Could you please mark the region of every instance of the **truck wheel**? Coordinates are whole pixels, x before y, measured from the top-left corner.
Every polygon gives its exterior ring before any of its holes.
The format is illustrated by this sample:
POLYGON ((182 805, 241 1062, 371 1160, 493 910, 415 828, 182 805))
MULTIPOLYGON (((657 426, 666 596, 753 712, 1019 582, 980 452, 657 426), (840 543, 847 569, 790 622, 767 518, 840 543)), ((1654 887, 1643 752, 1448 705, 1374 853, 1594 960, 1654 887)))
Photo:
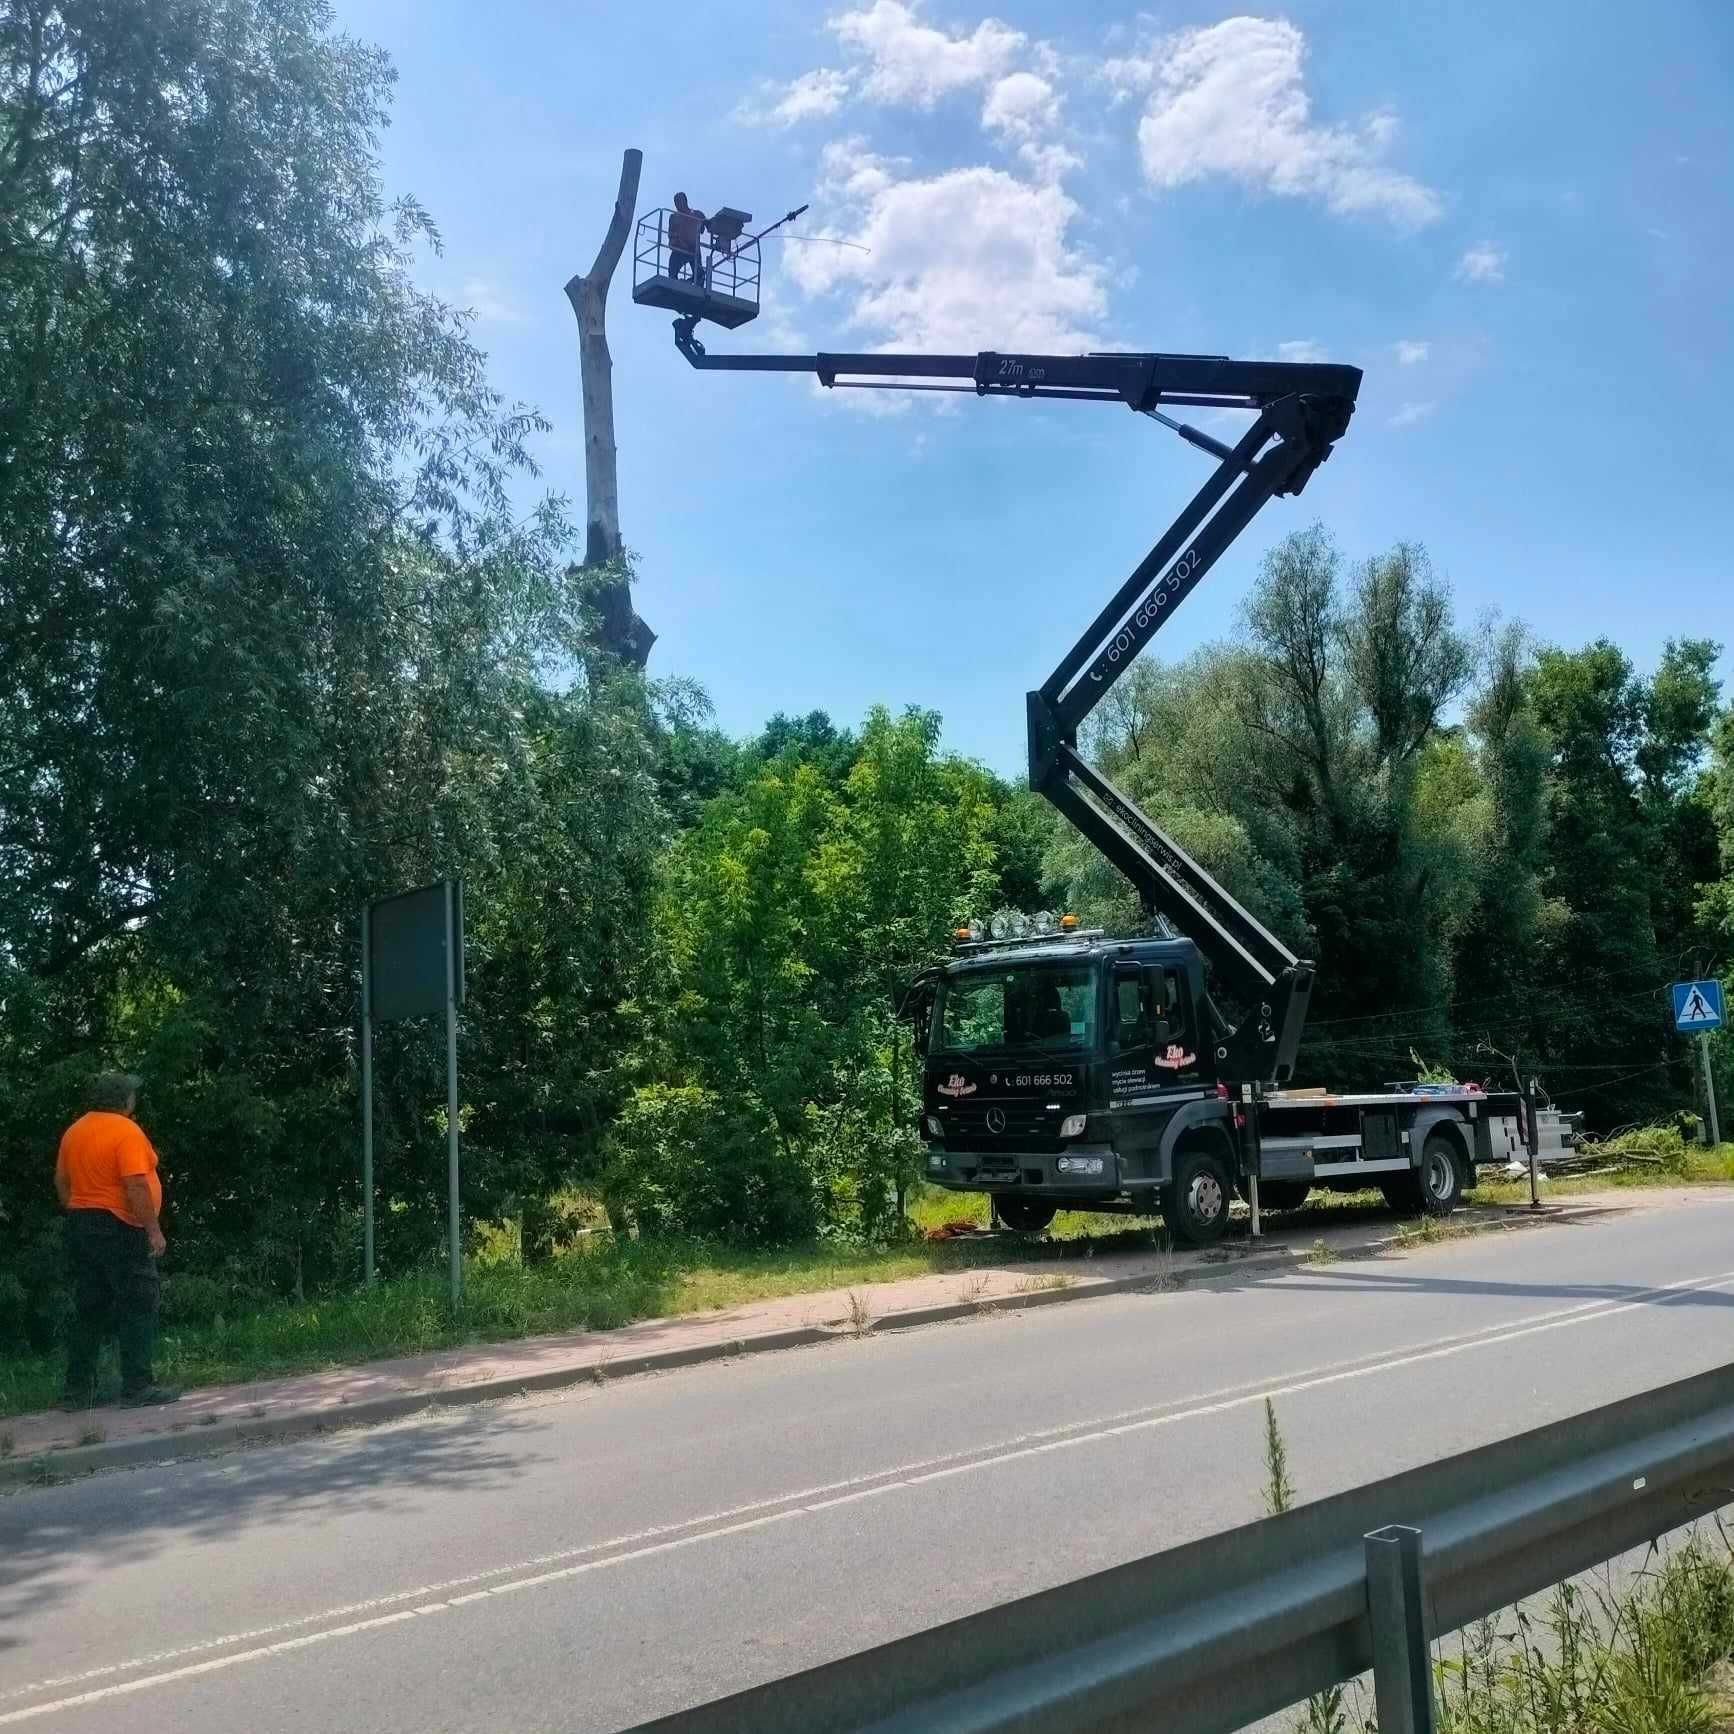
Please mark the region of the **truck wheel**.
POLYGON ((1449 1134, 1437 1132, 1428 1137, 1424 1146, 1421 1168, 1418 1176, 1421 1208, 1425 1214, 1443 1217, 1455 1211, 1462 1202, 1465 1185, 1463 1160, 1455 1141, 1449 1134))
POLYGON ((1228 1223, 1232 1184, 1224 1161, 1211 1150, 1181 1151, 1176 1158, 1173 1179, 1161 1205, 1165 1224, 1175 1240, 1193 1246, 1207 1246, 1220 1239, 1228 1223))
POLYGON ((1423 1214, 1439 1217, 1448 1216, 1460 1205, 1465 1188, 1463 1160, 1454 1140, 1447 1133, 1435 1132, 1425 1142, 1420 1170, 1399 1176, 1385 1182, 1381 1188, 1391 1209, 1404 1214, 1423 1214))
POLYGON ((1001 1196, 996 1200, 998 1218, 1002 1225, 1016 1233, 1035 1234, 1042 1232, 1052 1223, 1057 1211, 1057 1206, 1043 1201, 1012 1196, 1001 1196))
MULTIPOLYGON (((1302 1181, 1262 1180, 1260 1184, 1260 1211, 1292 1211, 1303 1207, 1312 1189, 1309 1183, 1302 1181)), ((1243 1200, 1250 1205, 1251 1199, 1250 1182, 1242 1181, 1237 1188, 1243 1200)))

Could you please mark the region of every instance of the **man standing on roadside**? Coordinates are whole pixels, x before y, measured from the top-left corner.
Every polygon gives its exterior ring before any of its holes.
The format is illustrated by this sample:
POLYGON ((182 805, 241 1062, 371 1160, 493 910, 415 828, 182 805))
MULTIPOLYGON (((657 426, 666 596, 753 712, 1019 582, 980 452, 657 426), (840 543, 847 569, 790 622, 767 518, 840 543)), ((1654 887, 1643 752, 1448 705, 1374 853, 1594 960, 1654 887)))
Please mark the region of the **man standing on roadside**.
POLYGON ((159 1221, 162 1199, 156 1151, 133 1117, 142 1080, 133 1075, 105 1073, 90 1080, 86 1112, 66 1130, 60 1142, 55 1179, 60 1202, 67 1215, 66 1243, 75 1297, 63 1408, 84 1408, 97 1401, 98 1367, 104 1340, 118 1335, 121 1367, 121 1401, 130 1406, 174 1402, 180 1393, 155 1384, 151 1361, 160 1292, 156 1262, 167 1246, 159 1221))

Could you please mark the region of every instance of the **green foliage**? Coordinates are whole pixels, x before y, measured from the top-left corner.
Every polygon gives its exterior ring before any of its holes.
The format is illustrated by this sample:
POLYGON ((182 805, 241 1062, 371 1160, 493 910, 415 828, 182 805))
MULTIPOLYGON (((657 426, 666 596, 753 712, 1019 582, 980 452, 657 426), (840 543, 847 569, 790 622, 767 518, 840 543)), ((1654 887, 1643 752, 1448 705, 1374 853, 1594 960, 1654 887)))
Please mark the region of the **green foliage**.
POLYGON ((799 744, 784 739, 775 757, 754 754, 743 786, 712 801, 665 859, 655 918, 655 957, 640 1004, 643 1034, 635 1060, 645 1080, 617 1127, 608 1179, 611 1197, 649 1222, 707 1234, 881 1233, 899 1221, 898 1202, 915 1175, 920 1146, 912 1131, 917 1078, 896 1008, 912 974, 944 949, 951 927, 992 907, 1000 889, 994 840, 1004 791, 979 768, 938 752, 938 717, 916 711, 897 719, 873 712, 858 736, 841 737, 809 717, 799 744), (850 742, 847 754, 828 751, 839 737, 850 742))
POLYGON ((1569 1582, 1556 1588, 1540 1616, 1520 1607, 1503 1620, 1486 1619, 1458 1636, 1455 1655, 1447 1653, 1436 1666, 1440 1734, 1709 1734, 1720 1725, 1707 1695, 1713 1671, 1734 1655, 1734 1575, 1725 1544, 1715 1545, 1698 1532, 1672 1551, 1654 1550, 1647 1564, 1624 1589, 1585 1589, 1569 1582))
POLYGON ((1425 1084, 1442 1085, 1451 1085, 1458 1082, 1456 1075, 1448 1068, 1424 1060, 1411 1048, 1409 1056, 1413 1069, 1412 1074, 1414 1081, 1425 1084))
POLYGON ((1268 1396, 1264 1403, 1265 1432, 1264 1447, 1266 1478, 1264 1498, 1267 1515, 1280 1515, 1290 1510, 1294 1502, 1295 1492, 1289 1472, 1286 1443, 1280 1430, 1272 1401, 1268 1396))
POLYGON ((1590 1159, 1634 1163, 1650 1166, 1683 1178, 1690 1172, 1693 1154, 1678 1124, 1635 1128, 1604 1139, 1586 1143, 1585 1150, 1590 1159))
POLYGON ((610 1162, 603 1179, 605 1193, 613 1203, 628 1210, 642 1233, 710 1238, 736 1236, 771 1242, 786 1241, 813 1232, 816 1215, 812 1190, 793 1165, 780 1160, 776 1128, 757 1106, 741 1109, 701 1086, 652 1083, 638 1088, 625 1102, 610 1136, 610 1162))
MULTIPOLYGON (((469 1109, 466 1189, 472 1206, 492 1210, 599 1160, 647 917, 652 860, 664 837, 663 740, 697 724, 688 694, 653 690, 594 661, 561 502, 523 503, 539 416, 493 393, 464 318, 414 285, 415 256, 439 237, 414 201, 384 199, 375 150, 393 74, 382 56, 337 34, 317 0, 170 0, 148 7, 93 3, 13 7, 0 18, 0 322, 0 1121, 0 1230, 17 1253, 0 1284, 0 1328, 43 1343, 59 1322, 51 1161, 85 1072, 121 1060, 148 1076, 142 1116, 166 1157, 175 1274, 297 1293, 356 1275, 356 912, 367 897, 461 872, 472 916, 465 1070, 488 1081, 469 1109)), ((408 1024, 379 1032, 381 1255, 400 1266, 418 1260, 438 1235, 443 1099, 438 1032, 408 1024)))

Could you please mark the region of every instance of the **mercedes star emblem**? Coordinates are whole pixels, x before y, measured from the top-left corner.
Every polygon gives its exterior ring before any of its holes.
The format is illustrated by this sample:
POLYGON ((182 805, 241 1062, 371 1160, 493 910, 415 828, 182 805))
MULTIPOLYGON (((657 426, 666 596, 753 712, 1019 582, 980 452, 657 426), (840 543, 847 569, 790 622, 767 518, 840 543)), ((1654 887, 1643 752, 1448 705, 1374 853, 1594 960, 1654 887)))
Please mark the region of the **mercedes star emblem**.
POLYGON ((985 1118, 987 1127, 989 1131, 995 1134, 1003 1133, 1006 1128, 1006 1117, 1004 1111, 996 1107, 988 1109, 985 1118))

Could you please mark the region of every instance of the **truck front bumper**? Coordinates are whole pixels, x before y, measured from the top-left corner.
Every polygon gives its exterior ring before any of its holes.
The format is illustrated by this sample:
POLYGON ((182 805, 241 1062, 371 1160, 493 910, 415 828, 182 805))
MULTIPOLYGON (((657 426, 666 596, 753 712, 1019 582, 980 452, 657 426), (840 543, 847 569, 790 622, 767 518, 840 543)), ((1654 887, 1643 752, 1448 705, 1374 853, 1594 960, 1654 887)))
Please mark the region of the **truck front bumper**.
POLYGON ((928 1145, 922 1172, 930 1184, 957 1191, 1014 1191, 1024 1195, 1069 1198, 1101 1195, 1104 1191, 1117 1193, 1121 1185, 1120 1159, 1111 1145, 1078 1143, 1056 1152, 984 1151, 948 1151, 936 1144, 928 1145))

